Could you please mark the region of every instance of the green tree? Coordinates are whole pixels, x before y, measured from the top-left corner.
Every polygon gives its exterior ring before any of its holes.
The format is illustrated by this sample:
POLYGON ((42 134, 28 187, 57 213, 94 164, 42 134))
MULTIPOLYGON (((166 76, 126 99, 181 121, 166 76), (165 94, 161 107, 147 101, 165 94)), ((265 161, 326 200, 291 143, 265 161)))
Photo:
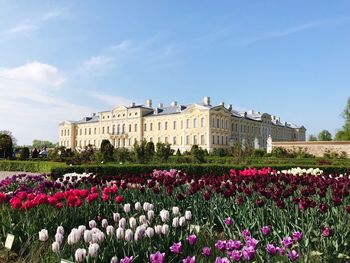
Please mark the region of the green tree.
POLYGON ((14 136, 11 131, 7 130, 1 130, 0 132, 0 136, 1 134, 5 134, 11 137, 13 147, 15 147, 17 145, 17 141, 15 137, 14 136))
POLYGON ((317 141, 317 137, 315 135, 311 134, 309 135, 309 139, 307 140, 312 141, 317 141))
POLYGON ((30 156, 30 152, 28 147, 22 147, 19 152, 19 156, 20 160, 28 160, 30 156))
POLYGON ((10 135, 9 134, 1 133, 0 134, 0 158, 12 158, 13 154, 13 141, 10 135))
POLYGON ((176 156, 181 156, 181 153, 179 149, 177 149, 176 154, 176 156))
POLYGON ((53 148, 57 145, 49 141, 39 140, 33 140, 32 147, 33 148, 41 149, 44 148, 53 148))
POLYGON ((38 158, 39 154, 39 152, 35 147, 34 150, 32 152, 32 159, 38 158))
POLYGON ((136 141, 135 141, 133 149, 134 151, 136 161, 140 163, 146 163, 148 158, 146 150, 146 146, 147 144, 146 140, 142 140, 140 143, 140 144, 136 141))
POLYGON ((156 148, 156 154, 155 154, 158 161, 163 162, 167 162, 169 158, 174 152, 175 151, 171 149, 171 145, 167 143, 166 144, 162 143, 157 143, 156 148))
POLYGON ((342 115, 344 115, 343 116, 345 120, 345 124, 343 125, 343 129, 338 131, 336 134, 335 139, 338 140, 344 141, 345 140, 350 140, 350 96, 347 101, 347 103, 342 115))
POLYGON ((113 158, 113 152, 114 148, 110 142, 110 141, 105 139, 101 141, 100 151, 102 156, 102 160, 106 162, 109 161, 111 161, 113 158))
POLYGON ((341 130, 336 133, 335 140, 342 141, 346 141, 350 140, 350 129, 349 131, 341 130))
POLYGON ((193 157, 194 162, 199 163, 204 163, 205 161, 205 157, 204 159, 205 153, 203 149, 202 149, 197 145, 192 145, 191 150, 191 154, 193 157))
POLYGON ((318 136, 318 140, 321 141, 330 141, 332 140, 332 136, 330 132, 328 130, 324 130, 320 132, 318 136))
POLYGON ((148 161, 152 160, 155 154, 155 147, 153 142, 147 142, 146 147, 146 153, 147 159, 148 161))
POLYGON ((126 148, 122 147, 123 148, 116 148, 114 151, 113 155, 113 159, 117 161, 122 163, 129 162, 133 161, 133 153, 126 148))

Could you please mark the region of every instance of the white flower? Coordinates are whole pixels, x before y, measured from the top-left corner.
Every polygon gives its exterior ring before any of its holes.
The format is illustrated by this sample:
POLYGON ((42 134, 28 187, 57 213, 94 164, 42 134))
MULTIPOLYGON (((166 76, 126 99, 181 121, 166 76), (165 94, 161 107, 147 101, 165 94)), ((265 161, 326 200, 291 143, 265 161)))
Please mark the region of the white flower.
POLYGON ((118 229, 117 227, 116 234, 117 239, 123 239, 124 237, 124 228, 119 227, 118 229))
POLYGON ((68 235, 67 242, 70 245, 76 244, 79 240, 80 238, 80 233, 78 229, 74 228, 70 231, 72 232, 68 235))
POLYGON ((134 217, 130 217, 129 220, 129 226, 133 229, 135 229, 137 224, 137 222, 135 218, 134 217))
POLYGON ((85 242, 88 243, 90 243, 92 240, 92 231, 90 230, 86 230, 84 233, 83 237, 85 242))
POLYGON ((48 239, 48 231, 46 229, 42 229, 39 233, 39 240, 44 242, 45 241, 49 240, 48 239))
POLYGON ((95 228, 97 225, 95 220, 91 220, 90 222, 89 220, 89 225, 90 229, 95 228))
POLYGON ((61 233, 59 234, 64 235, 64 228, 62 226, 58 226, 56 232, 57 233, 61 233))
POLYGON ((185 219, 189 221, 190 220, 192 219, 192 215, 191 211, 188 211, 188 209, 185 213, 185 219))
POLYGON ((97 243, 94 243, 90 244, 88 249, 89 253, 89 255, 93 258, 97 258, 99 250, 99 245, 97 243))
POLYGON ((135 210, 139 211, 143 208, 142 207, 140 202, 136 202, 135 205, 135 210))
POLYGON ((129 242, 133 240, 133 231, 131 229, 127 229, 125 232, 125 239, 128 243, 129 242))
POLYGON ((150 203, 146 202, 143 204, 143 209, 145 212, 149 211, 149 207, 150 203))
POLYGON ((172 227, 177 228, 179 225, 179 218, 178 217, 174 217, 172 221, 172 227))
POLYGON ((172 207, 172 211, 173 215, 178 215, 179 213, 179 207, 172 207))
POLYGON ((86 250, 84 249, 80 249, 80 248, 76 250, 75 255, 75 260, 78 262, 83 262, 85 260, 86 256, 86 250))
POLYGON ((149 210, 147 213, 147 217, 149 221, 152 221, 154 217, 154 211, 153 210, 149 210))
POLYGON ((147 219, 145 215, 141 215, 140 217, 139 215, 139 220, 140 224, 147 224, 147 219))
POLYGON ((60 244, 56 241, 52 243, 52 250, 54 253, 58 253, 60 249, 60 244))
POLYGON ((124 209, 125 213, 129 213, 131 211, 131 207, 129 203, 125 204, 124 205, 124 209))
POLYGON ((155 228, 155 233, 159 235, 160 234, 162 233, 162 226, 160 225, 156 225, 155 228))
POLYGON ((162 222, 165 222, 169 220, 169 211, 163 209, 163 210, 160 211, 160 215, 162 222))
POLYGON ((126 219, 125 218, 121 218, 119 222, 119 227, 125 229, 126 225, 126 219))
POLYGON ((103 219, 101 224, 103 228, 106 228, 108 226, 108 222, 107 219, 103 219))
POLYGON ((55 237, 55 241, 60 244, 62 244, 64 237, 61 233, 56 233, 55 237))
POLYGON ((113 219, 117 224, 119 222, 120 218, 120 214, 118 213, 113 213, 113 219))
POLYGON ((84 233, 86 229, 86 226, 85 225, 81 225, 78 227, 79 233, 80 231, 80 235, 81 237, 84 233))
POLYGON ((186 218, 184 217, 180 217, 179 222, 179 226, 181 226, 181 227, 186 225, 186 218))
POLYGON ((162 229, 162 234, 164 235, 168 235, 169 233, 169 225, 165 224, 163 224, 162 229))
POLYGON ((113 256, 110 262, 111 263, 118 263, 118 259, 115 255, 114 258, 113 256))
POLYGON ((109 224, 106 228, 106 234, 109 236, 113 236, 114 234, 114 227, 110 225, 109 224))
POLYGON ((152 238, 154 236, 154 232, 155 232, 153 228, 151 227, 147 227, 146 232, 145 233, 147 237, 152 238))

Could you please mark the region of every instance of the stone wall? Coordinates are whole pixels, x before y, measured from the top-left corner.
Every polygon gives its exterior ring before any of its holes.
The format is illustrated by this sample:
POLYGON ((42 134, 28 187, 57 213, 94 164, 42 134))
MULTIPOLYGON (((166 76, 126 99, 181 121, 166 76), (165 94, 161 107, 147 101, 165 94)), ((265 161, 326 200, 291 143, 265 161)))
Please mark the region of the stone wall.
POLYGON ((280 147, 284 148, 288 150, 296 151, 301 148, 309 153, 314 155, 318 157, 323 157, 323 156, 326 151, 335 152, 339 154, 343 152, 345 152, 349 158, 350 156, 350 141, 325 141, 300 142, 294 141, 292 142, 272 142, 272 149, 275 148, 280 147))

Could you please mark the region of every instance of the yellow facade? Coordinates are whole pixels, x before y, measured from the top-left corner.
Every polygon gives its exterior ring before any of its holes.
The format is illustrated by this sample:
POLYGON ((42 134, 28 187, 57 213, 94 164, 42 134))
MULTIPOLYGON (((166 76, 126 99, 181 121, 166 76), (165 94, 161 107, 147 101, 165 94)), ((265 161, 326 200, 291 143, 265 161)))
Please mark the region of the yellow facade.
POLYGON ((99 149, 102 140, 107 139, 116 147, 132 148, 135 141, 147 140, 156 143, 160 142, 171 144, 173 149, 183 152, 190 149, 195 144, 211 152, 215 148, 230 148, 237 142, 243 145, 248 144, 256 148, 266 148, 266 142, 269 136, 275 141, 305 141, 305 128, 286 123, 281 124, 278 118, 265 113, 251 111, 247 112, 240 112, 233 110, 231 106, 227 107, 222 103, 217 106, 211 106, 209 97, 204 97, 203 102, 184 106, 174 102, 169 106, 159 105, 153 108, 151 100, 147 101, 146 105, 139 105, 119 106, 109 111, 104 111, 78 121, 65 121, 59 124, 59 145, 78 150, 84 149, 87 145, 92 145, 99 149))

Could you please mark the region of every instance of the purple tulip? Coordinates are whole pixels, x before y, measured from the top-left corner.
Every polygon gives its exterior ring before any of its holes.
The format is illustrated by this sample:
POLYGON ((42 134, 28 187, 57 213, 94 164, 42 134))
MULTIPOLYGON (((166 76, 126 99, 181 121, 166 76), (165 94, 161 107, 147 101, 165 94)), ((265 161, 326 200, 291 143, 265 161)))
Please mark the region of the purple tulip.
POLYGON ((192 234, 193 235, 188 236, 186 239, 190 245, 194 245, 196 243, 197 239, 196 235, 192 234))
POLYGON ((298 231, 296 231, 292 233, 293 240, 297 242, 301 241, 301 240, 303 236, 302 232, 298 231))
POLYGON ((287 250, 283 247, 276 247, 277 250, 280 255, 284 255, 285 254, 285 250, 287 250))
POLYGON ((244 238, 245 239, 246 239, 251 236, 251 235, 248 229, 246 229, 242 231, 242 235, 244 238))
POLYGON ((241 249, 243 245, 241 241, 239 240, 228 240, 226 243, 226 250, 230 251, 233 250, 237 250, 241 249))
POLYGON ((268 236, 270 234, 270 230, 269 226, 263 226, 261 229, 261 231, 264 236, 268 236))
POLYGON ((133 259, 133 256, 129 257, 125 257, 119 261, 121 262, 119 263, 132 263, 133 259))
POLYGON ((230 258, 231 259, 235 261, 240 261, 242 256, 242 252, 238 250, 234 250, 228 253, 228 254, 230 258))
POLYGON ((184 263, 195 263, 195 256, 191 257, 192 256, 189 256, 181 261, 184 263))
POLYGON ((322 236, 325 237, 329 237, 331 234, 331 229, 329 227, 325 227, 322 232, 322 236))
POLYGON ((217 257, 215 261, 215 263, 230 263, 230 260, 227 258, 226 257, 224 258, 217 257))
POLYGON ((295 261, 296 261, 299 257, 298 253, 294 250, 290 250, 292 251, 289 251, 288 256, 290 260, 294 262, 295 261))
POLYGON ((151 254, 150 258, 150 262, 153 263, 164 263, 165 261, 165 253, 162 253, 158 251, 159 252, 154 253, 156 254, 151 254))
POLYGON ((202 250, 202 254, 208 257, 212 256, 211 255, 211 248, 209 247, 204 247, 202 250))
POLYGON ((292 238, 288 236, 288 237, 283 238, 283 241, 282 239, 281 243, 285 248, 289 248, 293 243, 292 238))
POLYGON ((222 240, 218 240, 215 244, 215 247, 220 251, 224 251, 226 248, 226 241, 222 240))
POLYGON ((182 245, 181 242, 177 242, 179 243, 172 243, 174 244, 170 247, 170 251, 176 254, 179 254, 180 253, 182 249, 182 245))
POLYGON ((254 257, 256 252, 254 248, 252 247, 248 247, 246 246, 242 248, 242 254, 244 259, 247 260, 252 260, 254 257))
POLYGON ((246 241, 246 246, 249 247, 253 247, 255 249, 257 245, 258 241, 259 240, 253 239, 255 238, 248 237, 246 241))
POLYGON ((269 254, 273 256, 277 253, 277 249, 273 244, 269 244, 266 246, 266 250, 268 253, 269 254))
POLYGON ((233 224, 233 221, 231 217, 227 217, 225 220, 225 224, 229 226, 233 224))

